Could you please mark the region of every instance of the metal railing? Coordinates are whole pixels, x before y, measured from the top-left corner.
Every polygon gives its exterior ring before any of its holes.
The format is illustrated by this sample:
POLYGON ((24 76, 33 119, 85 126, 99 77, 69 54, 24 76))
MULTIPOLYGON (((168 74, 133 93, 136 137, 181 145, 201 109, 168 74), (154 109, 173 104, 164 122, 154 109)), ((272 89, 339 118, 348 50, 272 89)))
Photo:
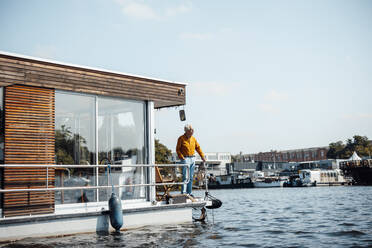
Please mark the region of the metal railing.
POLYGON ((48 191, 72 190, 85 189, 105 189, 115 187, 113 188, 136 187, 152 186, 175 185, 180 185, 187 184, 190 180, 190 176, 189 169, 190 165, 186 164, 143 164, 121 165, 58 165, 36 164, 14 164, 8 165, 4 164, 0 164, 0 168, 13 168, 17 167, 28 168, 47 168, 46 181, 46 188, 37 188, 29 189, 31 188, 4 189, 0 189, 0 193, 23 192, 48 191), (161 167, 187 167, 185 180, 181 182, 152 183, 132 184, 114 185, 86 186, 60 187, 48 188, 49 178, 49 174, 48 169, 65 168, 86 168, 90 169, 97 168, 105 168, 109 169, 110 168, 121 168, 125 167, 136 168, 142 168, 146 167, 150 168, 161 167))

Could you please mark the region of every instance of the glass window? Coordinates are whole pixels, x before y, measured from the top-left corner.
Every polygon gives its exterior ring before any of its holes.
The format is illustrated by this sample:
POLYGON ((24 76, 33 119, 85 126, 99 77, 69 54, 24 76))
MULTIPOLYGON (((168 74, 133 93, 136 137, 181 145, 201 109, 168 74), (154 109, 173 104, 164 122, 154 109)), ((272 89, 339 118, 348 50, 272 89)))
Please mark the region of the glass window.
MULTIPOLYGON (((145 164, 147 160, 145 129, 146 124, 145 115, 145 102, 120 99, 65 92, 56 92, 55 103, 55 148, 57 164, 72 164, 81 165, 104 164, 119 164, 123 165, 138 164, 145 164)), ((63 170, 56 170, 56 186, 111 186, 111 180, 107 168, 97 169, 67 168, 63 170)), ((111 194, 111 187, 106 189, 92 190, 65 190, 61 192, 56 192, 56 203, 69 203, 99 201, 107 201, 111 194)), ((123 185, 142 184, 146 183, 146 168, 124 167, 122 168, 112 168, 112 184, 117 185, 123 185)), ((137 199, 146 199, 145 187, 126 186, 115 190, 122 200, 137 199)))
MULTIPOLYGON (((114 98, 98 97, 98 158, 100 164, 105 164, 109 162, 116 164, 144 164, 146 161, 145 138, 145 103, 140 101, 133 101, 114 98)), ((145 183, 145 168, 124 167, 116 170, 112 173, 114 184, 128 185, 145 183)), ((145 187, 133 187, 127 186, 120 189, 118 193, 121 199, 134 199, 145 198, 145 187)), ((111 190, 100 190, 100 201, 103 198, 108 198, 111 191, 111 190)), ((108 177, 102 176, 100 179, 100 184, 104 184, 108 177)))
POLYGON ((0 87, 0 164, 4 164, 4 117, 3 96, 3 87, 0 87))
MULTIPOLYGON (((95 153, 95 97, 79 94, 56 92, 55 97, 55 142, 56 164, 79 165, 87 165, 96 164, 95 153)), ((95 174, 95 168, 89 169, 75 168, 56 169, 56 186, 60 187, 85 186, 92 186, 96 185, 95 174)), ((96 190, 66 190, 62 192, 56 192, 55 198, 56 203, 72 203, 96 201, 96 190)))
MULTIPOLYGON (((4 107, 3 103, 4 99, 3 100, 4 92, 4 88, 2 87, 0 87, 0 164, 4 164, 4 123, 4 107)), ((4 184, 3 183, 2 181, 3 179, 3 169, 0 169, 0 185, 4 184)), ((2 204, 2 194, 0 194, 0 204, 2 204)))

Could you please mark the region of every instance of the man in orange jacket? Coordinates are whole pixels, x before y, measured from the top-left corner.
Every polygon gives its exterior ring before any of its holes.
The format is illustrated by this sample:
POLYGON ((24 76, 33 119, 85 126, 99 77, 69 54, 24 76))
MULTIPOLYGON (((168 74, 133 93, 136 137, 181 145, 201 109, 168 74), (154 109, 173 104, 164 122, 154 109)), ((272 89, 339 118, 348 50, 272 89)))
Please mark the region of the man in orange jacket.
MULTIPOLYGON (((189 170, 190 182, 186 185, 182 185, 181 194, 185 193, 191 195, 192 190, 193 178, 195 163, 195 155, 194 157, 195 150, 197 151, 204 163, 206 161, 203 153, 198 143, 193 135, 194 131, 191 125, 187 124, 184 129, 185 133, 178 138, 176 149, 177 154, 182 164, 186 164, 190 165, 189 170)), ((186 179, 186 173, 187 167, 182 167, 183 181, 187 180, 186 179)))

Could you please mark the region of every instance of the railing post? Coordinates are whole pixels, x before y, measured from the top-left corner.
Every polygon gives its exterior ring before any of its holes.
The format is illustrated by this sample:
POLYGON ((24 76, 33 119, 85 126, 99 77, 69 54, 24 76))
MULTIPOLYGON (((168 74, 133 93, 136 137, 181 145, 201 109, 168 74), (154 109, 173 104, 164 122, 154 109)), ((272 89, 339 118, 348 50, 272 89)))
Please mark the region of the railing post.
MULTIPOLYGON (((147 132, 148 160, 148 164, 153 165, 155 165, 155 133, 154 106, 154 102, 152 101, 147 101, 147 132)), ((147 187, 148 191, 148 196, 147 196, 149 201, 152 202, 156 201, 156 187, 154 186, 149 186, 151 187, 147 187)), ((152 184, 156 182, 155 175, 155 167, 151 167, 147 170, 148 172, 148 183, 152 184)))

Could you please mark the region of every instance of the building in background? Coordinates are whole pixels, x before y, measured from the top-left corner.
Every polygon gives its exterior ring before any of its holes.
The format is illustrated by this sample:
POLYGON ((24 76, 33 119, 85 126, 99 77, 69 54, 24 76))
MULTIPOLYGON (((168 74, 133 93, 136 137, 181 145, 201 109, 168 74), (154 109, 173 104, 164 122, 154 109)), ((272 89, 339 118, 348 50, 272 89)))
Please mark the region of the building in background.
MULTIPOLYGON (((204 154, 206 159, 206 163, 208 167, 208 171, 210 174, 219 175, 223 175, 227 174, 226 165, 230 163, 231 163, 231 153, 223 152, 205 152, 204 154)), ((176 163, 180 161, 177 155, 177 153, 172 153, 171 162, 172 162, 176 163)), ((196 165, 200 165, 202 162, 202 160, 198 153, 195 154, 196 160, 196 165)))
POLYGON ((273 150, 268 152, 263 152, 252 154, 247 154, 241 155, 240 161, 252 161, 275 162, 297 162, 312 161, 323 160, 327 159, 327 153, 329 149, 328 145, 323 147, 318 147, 299 149, 287 150, 281 151, 277 151, 273 150))
POLYGON ((226 165, 227 169, 227 174, 235 174, 246 175, 251 177, 255 171, 262 171, 266 176, 271 175, 289 175, 303 169, 322 169, 327 170, 340 169, 340 163, 346 160, 343 159, 327 159, 323 160, 310 161, 296 162, 268 162, 258 161, 234 162, 226 165))

